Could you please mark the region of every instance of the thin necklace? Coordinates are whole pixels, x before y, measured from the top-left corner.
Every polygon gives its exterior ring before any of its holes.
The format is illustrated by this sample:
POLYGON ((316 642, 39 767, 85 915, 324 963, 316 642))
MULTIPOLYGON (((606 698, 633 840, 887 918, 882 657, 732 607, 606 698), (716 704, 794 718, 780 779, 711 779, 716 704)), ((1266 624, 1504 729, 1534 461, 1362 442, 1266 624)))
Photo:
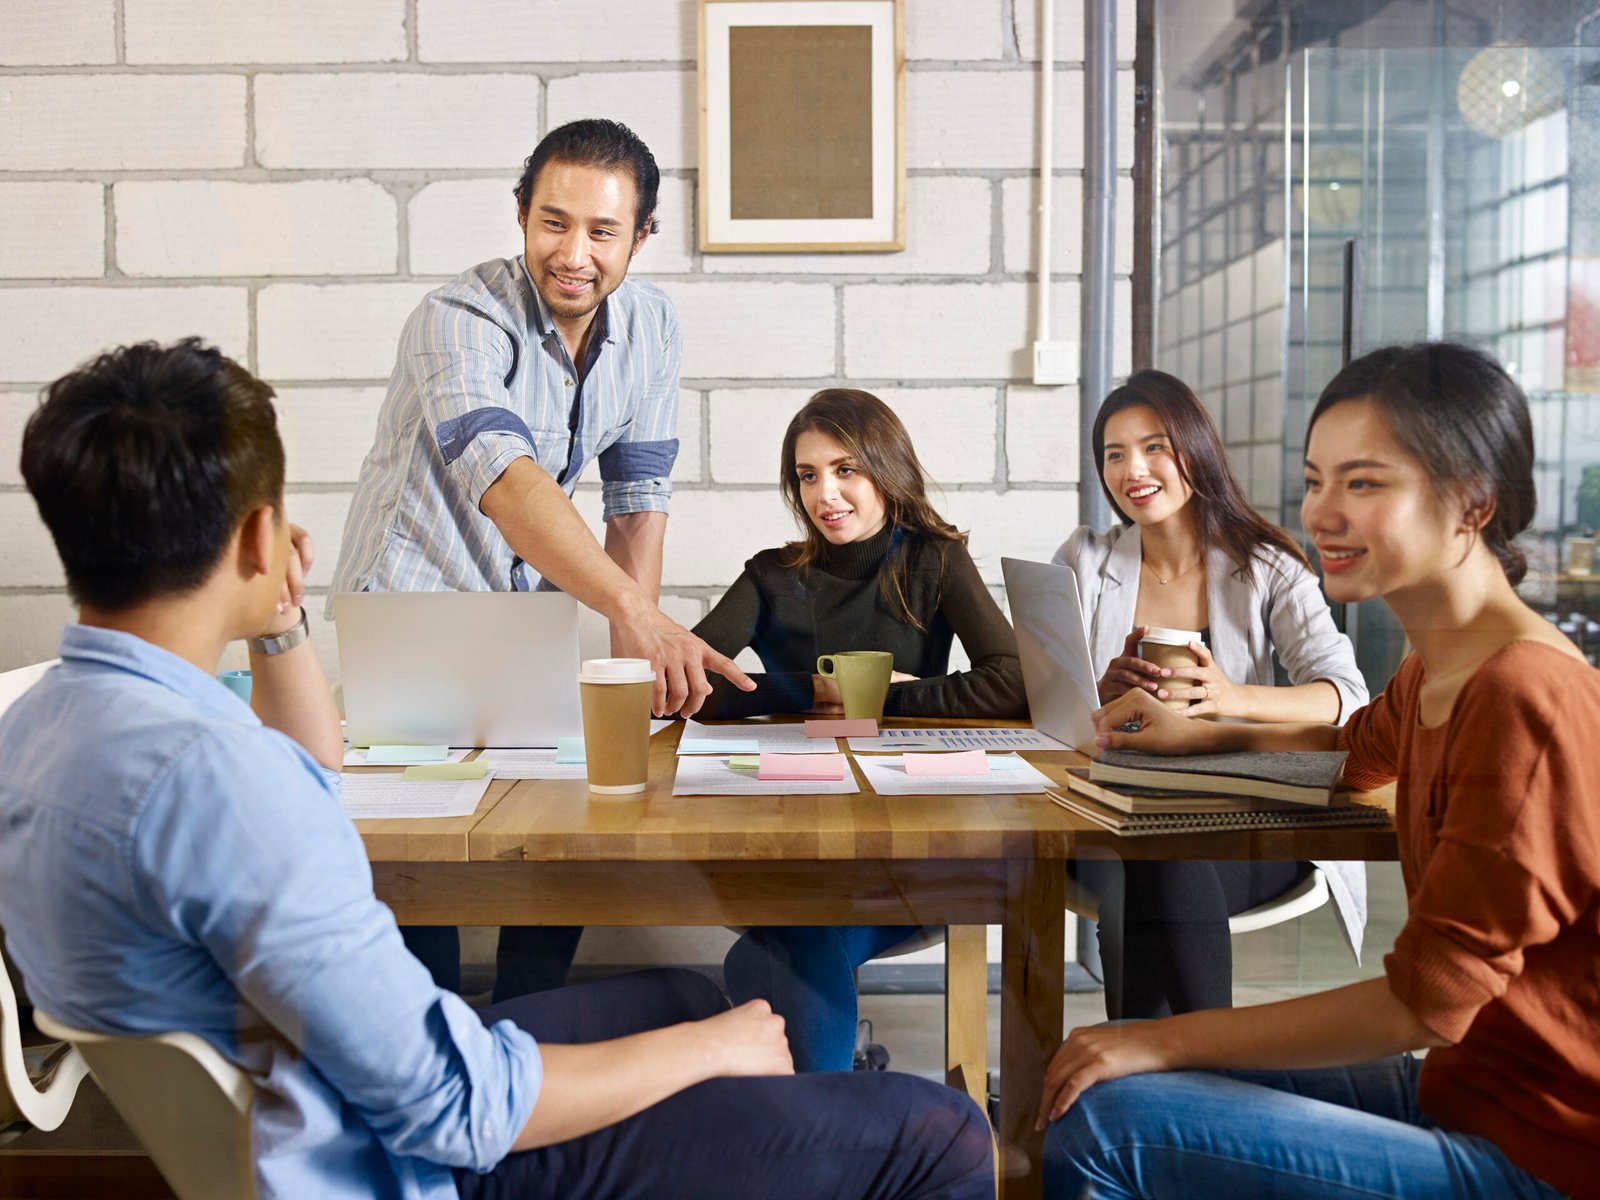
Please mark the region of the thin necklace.
POLYGON ((1141 560, 1142 566, 1163 586, 1183 577, 1193 571, 1204 562, 1203 556, 1181 571, 1167 578, 1162 578, 1155 570, 1148 561, 1141 560))

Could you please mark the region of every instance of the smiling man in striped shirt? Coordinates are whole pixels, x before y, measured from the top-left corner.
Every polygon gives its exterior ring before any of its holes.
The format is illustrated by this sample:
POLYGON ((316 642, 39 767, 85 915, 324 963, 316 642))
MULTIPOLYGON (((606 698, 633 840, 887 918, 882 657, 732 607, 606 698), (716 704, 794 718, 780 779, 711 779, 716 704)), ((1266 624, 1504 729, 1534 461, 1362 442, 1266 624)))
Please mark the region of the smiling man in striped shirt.
POLYGON ((559 588, 611 620, 613 653, 650 659, 657 671, 656 712, 692 715, 709 692, 708 669, 747 689, 754 686, 733 663, 658 610, 658 595, 676 433, 681 342, 674 308, 658 287, 625 279, 630 262, 654 230, 659 171, 647 146, 625 126, 609 120, 581 120, 551 131, 528 158, 516 195, 524 255, 480 264, 428 295, 406 323, 373 447, 363 465, 345 530, 333 591, 517 590, 559 588), (603 549, 569 498, 585 467, 599 460, 606 530, 603 549))

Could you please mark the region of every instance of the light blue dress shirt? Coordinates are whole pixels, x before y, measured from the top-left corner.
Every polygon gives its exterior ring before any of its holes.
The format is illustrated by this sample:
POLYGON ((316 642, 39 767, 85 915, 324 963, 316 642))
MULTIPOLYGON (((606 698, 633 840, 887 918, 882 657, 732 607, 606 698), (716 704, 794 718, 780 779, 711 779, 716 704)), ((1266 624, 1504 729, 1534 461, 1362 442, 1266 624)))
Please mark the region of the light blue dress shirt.
POLYGON ((505 1157, 532 1110, 542 1079, 540 1054, 531 1036, 508 1021, 487 1029, 458 996, 439 990, 403 945, 391 913, 373 894, 370 869, 357 833, 338 807, 338 781, 287 736, 265 727, 236 695, 193 665, 130 634, 71 625, 60 642, 60 663, 0 718, 0 924, 35 1005, 68 1024, 114 1034, 196 1032, 251 1075, 259 1090, 252 1114, 253 1149, 263 1198, 456 1197, 453 1167, 485 1172, 505 1157))
POLYGON ((406 322, 372 448, 362 467, 344 531, 328 612, 339 591, 527 591, 540 581, 478 508, 483 494, 517 458, 530 457, 571 495, 589 462, 599 459, 604 519, 636 512, 667 512, 671 495, 670 472, 676 457, 681 338, 673 305, 657 286, 625 279, 595 313, 586 362, 574 365, 521 256, 483 263, 428 294, 406 322))

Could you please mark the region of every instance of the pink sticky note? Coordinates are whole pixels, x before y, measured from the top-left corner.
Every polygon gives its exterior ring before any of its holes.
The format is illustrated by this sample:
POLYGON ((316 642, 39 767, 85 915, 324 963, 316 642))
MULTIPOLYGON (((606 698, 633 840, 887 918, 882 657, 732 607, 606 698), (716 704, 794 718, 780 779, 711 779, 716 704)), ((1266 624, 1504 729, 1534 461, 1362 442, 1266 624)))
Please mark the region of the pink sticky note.
POLYGON ((827 754, 782 754, 762 753, 760 757, 757 778, 763 781, 837 781, 844 779, 845 756, 839 753, 827 754))
POLYGON ((980 749, 950 753, 906 753, 903 758, 907 776, 986 776, 991 773, 985 750, 980 749))
POLYGON ((872 719, 808 719, 805 723, 805 734, 806 738, 871 737, 879 736, 877 722, 872 719))

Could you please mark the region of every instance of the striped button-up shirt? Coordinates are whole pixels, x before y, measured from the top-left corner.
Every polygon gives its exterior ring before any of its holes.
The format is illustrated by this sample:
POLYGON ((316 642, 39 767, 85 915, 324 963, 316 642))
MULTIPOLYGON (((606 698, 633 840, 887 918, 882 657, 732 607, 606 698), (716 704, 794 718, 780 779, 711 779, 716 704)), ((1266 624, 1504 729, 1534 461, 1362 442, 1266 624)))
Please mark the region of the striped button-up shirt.
POLYGON ((521 257, 482 263, 427 296, 406 322, 373 447, 364 462, 345 528, 332 591, 528 590, 540 581, 478 507, 483 494, 518 457, 530 457, 571 495, 587 463, 599 458, 605 519, 634 512, 667 511, 671 490, 668 477, 677 452, 676 432, 681 345, 675 311, 663 292, 651 284, 626 280, 600 305, 582 370, 576 369, 521 257))

